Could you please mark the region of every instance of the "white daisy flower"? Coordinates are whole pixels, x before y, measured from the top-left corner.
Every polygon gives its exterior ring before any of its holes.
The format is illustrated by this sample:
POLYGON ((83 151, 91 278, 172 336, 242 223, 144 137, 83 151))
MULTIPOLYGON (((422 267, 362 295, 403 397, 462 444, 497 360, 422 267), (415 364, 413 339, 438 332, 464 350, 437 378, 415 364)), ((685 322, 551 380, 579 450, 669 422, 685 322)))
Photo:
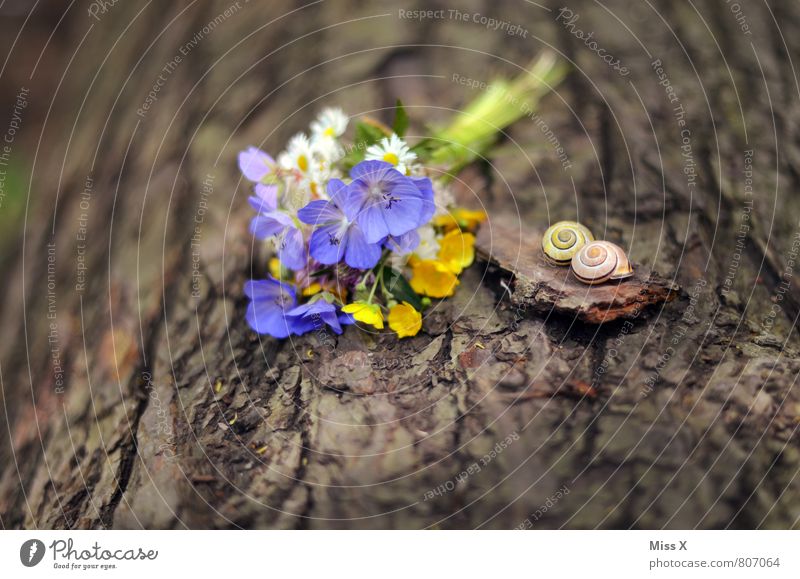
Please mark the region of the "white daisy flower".
POLYGON ((341 178, 341 173, 329 163, 318 158, 310 171, 301 179, 301 186, 310 190, 314 198, 318 198, 327 199, 327 184, 330 179, 335 178, 341 178))
POLYGON ((406 175, 411 174, 411 170, 417 159, 417 155, 411 151, 407 143, 394 133, 390 137, 384 138, 376 144, 372 145, 366 150, 365 160, 376 160, 388 162, 395 166, 398 171, 406 175))
POLYGON ((303 206, 301 202, 316 198, 325 198, 325 188, 329 179, 341 176, 333 164, 341 158, 341 153, 332 147, 310 139, 304 134, 298 133, 290 139, 287 149, 278 156, 278 163, 285 172, 284 176, 287 188, 287 197, 286 206, 299 208, 303 206))
POLYGON ((345 114, 341 108, 326 108, 321 111, 315 120, 311 124, 311 129, 313 137, 318 138, 325 137, 334 139, 340 137, 345 131, 350 118, 345 114))
POLYGON ((311 142, 312 153, 317 163, 332 165, 342 159, 345 153, 344 149, 338 141, 332 138, 322 137, 314 137, 311 142))
POLYGON ((311 167, 313 159, 313 152, 310 141, 306 135, 302 133, 296 133, 289 141, 286 151, 281 153, 278 158, 278 162, 283 169, 304 174, 308 172, 311 167))

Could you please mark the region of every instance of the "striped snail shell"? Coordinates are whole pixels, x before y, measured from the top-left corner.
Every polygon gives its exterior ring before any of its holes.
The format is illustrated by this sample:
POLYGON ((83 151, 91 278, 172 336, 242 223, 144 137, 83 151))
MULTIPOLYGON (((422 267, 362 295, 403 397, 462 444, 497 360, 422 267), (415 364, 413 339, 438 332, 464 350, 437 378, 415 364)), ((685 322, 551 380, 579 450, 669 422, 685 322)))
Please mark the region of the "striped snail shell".
POLYGON ((554 224, 547 229, 542 239, 542 249, 547 260, 556 265, 567 266, 578 250, 582 248, 585 244, 595 239, 589 229, 580 223, 572 221, 561 221, 554 224))
POLYGON ((583 246, 573 257, 571 262, 572 270, 579 281, 588 284, 598 284, 613 279, 622 279, 633 275, 633 269, 625 253, 619 246, 607 241, 593 241, 583 246))

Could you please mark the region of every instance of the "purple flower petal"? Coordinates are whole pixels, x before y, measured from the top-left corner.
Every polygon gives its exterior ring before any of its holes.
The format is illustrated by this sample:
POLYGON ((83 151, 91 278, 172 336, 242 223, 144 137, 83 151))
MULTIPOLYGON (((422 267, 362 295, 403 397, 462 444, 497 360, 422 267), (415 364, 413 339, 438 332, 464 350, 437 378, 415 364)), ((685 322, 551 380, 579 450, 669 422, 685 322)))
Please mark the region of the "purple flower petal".
POLYGON ((277 338, 285 338, 291 333, 289 324, 285 317, 284 311, 271 302, 258 300, 250 303, 247 310, 246 319, 252 328, 257 332, 261 334, 268 334, 277 338))
POLYGON ((406 254, 417 248, 420 242, 420 237, 417 230, 412 230, 400 236, 395 237, 391 236, 385 240, 384 245, 389 250, 402 255, 406 254))
POLYGON ((345 254, 347 239, 345 235, 347 228, 340 223, 333 223, 316 228, 311 236, 309 244, 309 250, 312 257, 324 265, 330 265, 338 263, 345 254))
POLYGON ((421 200, 424 195, 423 191, 410 179, 401 175, 400 178, 392 182, 383 182, 387 184, 385 197, 391 198, 404 199, 410 198, 412 199, 421 200))
POLYGON ((363 161, 354 166, 350 171, 350 175, 353 180, 361 179, 369 181, 378 181, 383 180, 392 170, 399 175, 403 175, 395 170, 393 165, 387 162, 374 160, 363 161))
POLYGON ((370 269, 375 266, 380 259, 382 252, 381 245, 368 243, 361 229, 356 224, 348 230, 345 252, 345 262, 351 267, 358 269, 370 269))
POLYGON ((283 293, 287 293, 293 298, 295 295, 293 287, 271 277, 263 280, 249 280, 244 285, 244 291, 245 295, 252 299, 269 299, 280 295, 283 293))
POLYGON ((299 270, 306 266, 306 256, 304 240, 302 231, 292 226, 285 229, 278 241, 278 256, 282 264, 293 270, 299 270))
POLYGON ((298 335, 304 334, 310 331, 319 331, 326 325, 330 326, 336 334, 341 334, 343 330, 337 315, 336 306, 320 299, 313 302, 297 306, 287 313, 291 330, 298 335))
POLYGON ((365 237, 367 243, 378 243, 389 234, 389 228, 384 218, 384 214, 378 205, 373 204, 362 208, 358 216, 357 222, 365 237))
POLYGON ((287 215, 277 211, 266 213, 261 213, 252 218, 250 225, 250 231, 257 239, 266 239, 280 233, 286 228, 293 225, 291 218, 287 215))
POLYGON ((331 201, 338 207, 343 207, 343 197, 347 192, 347 185, 339 179, 333 178, 328 181, 326 191, 331 201))
POLYGON ((250 196, 249 201, 252 207, 259 212, 267 212, 277 210, 277 203, 278 187, 275 185, 266 185, 259 183, 255 185, 255 196, 250 196))
POLYGON ((365 203, 369 197, 369 189, 368 185, 360 181, 353 181, 348 187, 344 205, 342 208, 348 219, 355 220, 358 216, 365 203))
POLYGON ((327 312, 322 314, 322 319, 327 325, 331 327, 336 334, 341 334, 343 331, 336 312, 334 311, 327 312))
POLYGON ((363 207, 364 203, 367 198, 367 191, 364 185, 359 182, 354 182, 340 195, 341 202, 339 204, 348 220, 352 222, 356 220, 363 207))
MULTIPOLYGON (((399 236, 416 228, 430 219, 432 199, 426 200, 429 194, 425 183, 417 184, 394 169, 390 164, 379 161, 365 161, 355 166, 350 172, 354 179, 349 188, 353 199, 362 205, 356 218, 365 235, 368 242, 375 243, 389 235, 399 236)), ((349 207, 344 212, 349 213, 349 207)))
POLYGON ((417 187, 422 194, 423 206, 420 217, 419 227, 429 222, 432 218, 436 210, 434 199, 434 193, 432 183, 430 179, 426 177, 411 177, 410 179, 417 187))
POLYGON ((312 225, 322 225, 337 221, 341 221, 343 216, 342 212, 334 203, 324 200, 314 200, 298 211, 298 217, 302 222, 312 225))
POLYGON ((249 280, 244 287, 244 293, 252 299, 247 309, 246 318, 251 327, 259 333, 272 335, 277 338, 284 338, 289 335, 290 329, 285 313, 296 306, 296 295, 293 288, 289 285, 272 278, 263 280, 249 280))
POLYGON ((239 153, 238 158, 239 167, 244 176, 249 180, 256 182, 261 181, 264 177, 272 172, 275 162, 271 156, 255 147, 251 147, 239 153))
POLYGON ((409 197, 392 201, 390 206, 383 206, 383 210, 384 218, 390 234, 396 236, 402 235, 420 226, 420 216, 423 210, 423 201, 417 198, 409 197))

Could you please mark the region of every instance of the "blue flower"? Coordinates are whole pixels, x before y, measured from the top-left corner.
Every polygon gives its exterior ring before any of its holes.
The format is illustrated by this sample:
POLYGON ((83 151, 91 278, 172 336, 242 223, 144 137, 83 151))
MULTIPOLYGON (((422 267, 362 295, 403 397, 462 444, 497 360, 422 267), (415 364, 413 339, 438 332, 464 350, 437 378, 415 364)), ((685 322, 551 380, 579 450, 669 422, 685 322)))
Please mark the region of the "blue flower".
POLYGON ((353 194, 353 189, 337 179, 330 179, 327 189, 330 200, 316 200, 311 202, 298 212, 298 217, 302 222, 316 226, 309 241, 309 251, 312 257, 321 263, 327 265, 336 264, 343 259, 348 266, 358 269, 371 269, 379 261, 382 251, 379 243, 368 242, 357 220, 362 206, 360 196, 353 194))
POLYGON ((276 164, 274 159, 266 153, 255 147, 251 147, 239 153, 238 158, 239 167, 244 176, 251 181, 259 182, 265 177, 274 171, 276 164))
POLYGON ((421 239, 417 230, 412 230, 398 237, 390 236, 385 239, 383 243, 385 248, 399 255, 405 255, 411 252, 419 246, 421 239))
POLYGON ((244 287, 244 293, 252 300, 247 309, 246 318, 251 327, 260 334, 268 334, 277 338, 284 338, 292 333, 287 313, 295 307, 297 303, 295 291, 290 285, 281 282, 272 278, 268 278, 264 280, 249 280, 244 287))
POLYGON ((275 185, 265 185, 260 183, 255 185, 255 196, 250 196, 248 200, 252 207, 259 213, 264 212, 273 211, 277 209, 278 202, 277 198, 278 192, 278 187, 275 185))
POLYGON ((394 168, 391 163, 370 160, 359 163, 352 168, 350 175, 353 180, 348 188, 352 197, 354 205, 359 205, 361 209, 357 216, 358 223, 368 243, 378 243, 389 235, 400 236, 428 222, 435 211, 432 186, 429 179, 425 178, 412 179, 405 176, 394 168))
POLYGON ((276 237, 276 241, 277 255, 281 263, 291 270, 297 271, 305 267, 307 263, 306 254, 306 249, 302 231, 292 224, 281 231, 276 237))
POLYGON ((436 209, 434 199, 434 192, 432 183, 430 179, 426 177, 408 177, 415 184, 422 194, 423 206, 418 227, 427 224, 432 219, 436 209))
POLYGON ((277 187, 258 184, 255 189, 256 195, 249 198, 250 205, 259 213, 251 219, 250 230, 257 239, 265 239, 276 237, 277 254, 282 263, 291 270, 298 270, 306 266, 306 258, 304 240, 302 232, 291 217, 277 208, 277 187))
POLYGON ((308 332, 322 329, 324 325, 330 326, 336 334, 341 334, 343 330, 341 326, 354 323, 351 315, 337 312, 337 307, 333 304, 328 302, 324 299, 316 299, 318 300, 298 306, 289 311, 287 315, 292 332, 298 335, 302 335, 308 332))

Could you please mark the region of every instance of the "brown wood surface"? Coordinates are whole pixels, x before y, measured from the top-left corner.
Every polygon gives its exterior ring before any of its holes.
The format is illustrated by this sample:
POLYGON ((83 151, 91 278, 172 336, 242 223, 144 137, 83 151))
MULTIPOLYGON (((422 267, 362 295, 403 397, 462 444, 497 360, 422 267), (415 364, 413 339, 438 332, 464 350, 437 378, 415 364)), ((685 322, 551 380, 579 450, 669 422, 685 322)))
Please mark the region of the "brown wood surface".
MULTIPOLYGON (((232 2, 118 2, 94 19, 85 4, 45 3, 32 16, 3 14, 1 44, 9 62, 2 74, 3 124, 21 86, 31 89, 22 132, 14 145, 14 161, 31 173, 19 212, 4 221, 1 305, 0 520, 4 528, 512 528, 717 528, 800 527, 800 467, 796 258, 800 196, 799 102, 800 10, 793 0, 741 3, 747 30, 725 2, 570 2, 571 25, 553 1, 458 2, 458 10, 524 26, 524 37, 447 16, 451 6, 438 1, 402 3, 404 8, 443 9, 445 18, 401 19, 395 2, 329 0, 302 7, 288 1, 242 2, 231 16, 218 19, 232 2), (528 310, 506 299, 505 274, 482 260, 465 273, 456 296, 432 309, 419 336, 405 341, 352 328, 322 344, 315 334, 282 342, 257 337, 244 323, 243 282, 265 272, 264 253, 255 249, 246 229, 251 212, 234 160, 238 150, 254 143, 274 152, 324 104, 390 121, 389 108, 399 96, 412 115, 412 137, 442 123, 479 92, 457 80, 516 75, 545 46, 556 50, 575 67, 558 91, 544 98, 535 114, 514 124, 486 160, 467 168, 453 188, 461 204, 514 215, 531 236, 556 219, 580 219, 601 237, 629 248, 633 262, 683 289, 674 300, 644 309, 635 319, 589 325, 571 310, 528 310), (629 72, 614 70, 575 31, 587 32, 629 72), (160 73, 165 79, 148 111, 141 110, 160 73)), ((7 199, 0 216, 13 215, 7 199)))

